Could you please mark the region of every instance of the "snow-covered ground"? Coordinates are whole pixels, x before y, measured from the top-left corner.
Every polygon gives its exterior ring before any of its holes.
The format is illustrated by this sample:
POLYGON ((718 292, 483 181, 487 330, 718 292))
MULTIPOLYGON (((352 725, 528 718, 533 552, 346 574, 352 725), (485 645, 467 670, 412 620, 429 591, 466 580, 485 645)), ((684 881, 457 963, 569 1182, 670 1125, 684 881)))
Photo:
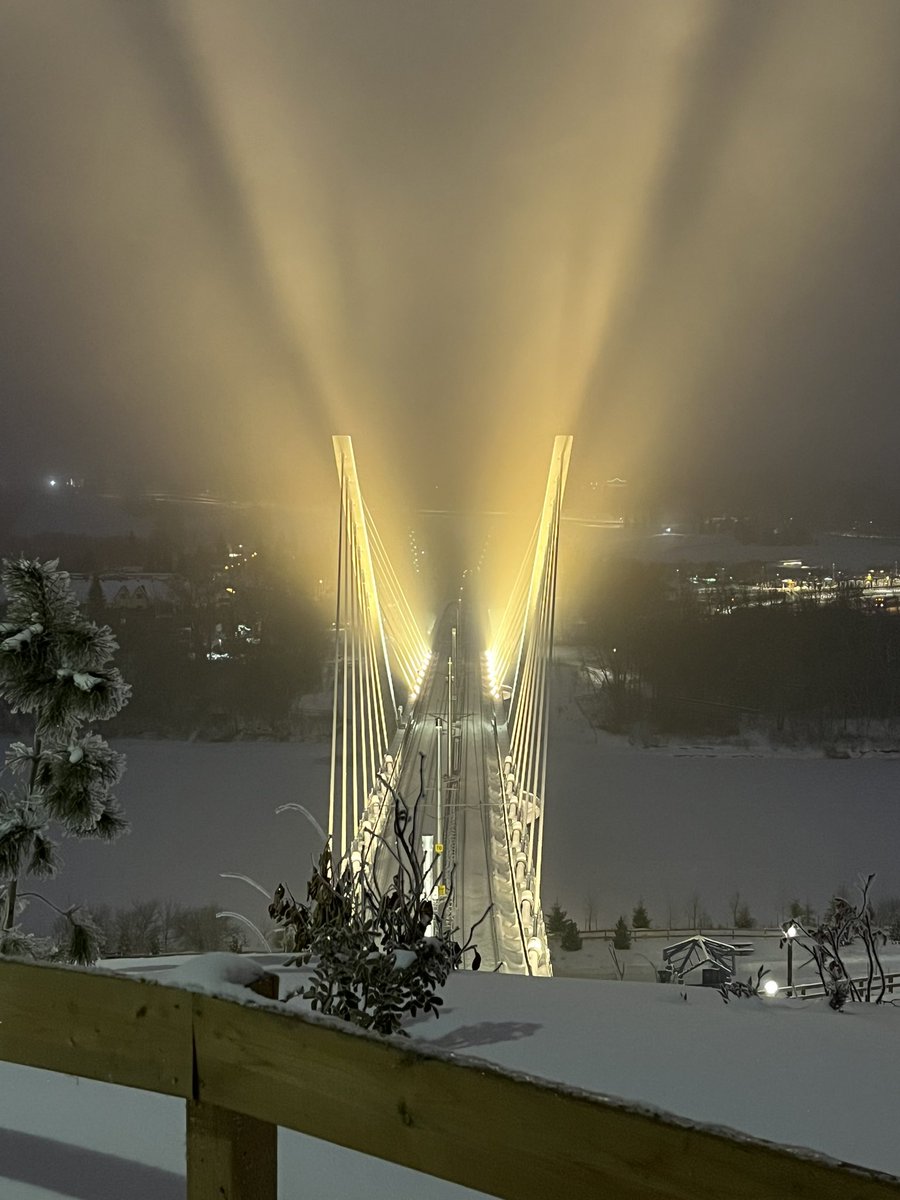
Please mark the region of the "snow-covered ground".
MULTIPOLYGON (((662 985, 461 974, 449 980, 442 1019, 420 1018, 409 1027, 413 1037, 448 1051, 483 1059, 539 1077, 646 1104, 700 1122, 726 1126, 782 1144, 804 1146, 845 1161, 900 1175, 900 1148, 892 1115, 900 1110, 900 1006, 853 1006, 837 1015, 822 1001, 735 1000, 726 1006, 714 991, 662 985)), ((4 1200, 57 1200, 61 1197, 178 1200, 184 1195, 184 1106, 180 1101, 0 1064, 0 1194, 4 1200)), ((451 1200, 477 1194, 292 1134, 281 1132, 281 1200, 310 1195, 329 1200, 355 1195, 371 1200, 451 1200)))
MULTIPOLYGON (((597 925, 610 926, 643 898, 655 926, 682 924, 696 897, 713 922, 725 924, 736 891, 760 924, 776 924, 794 898, 821 908, 838 886, 852 884, 859 872, 877 871, 873 899, 900 894, 900 760, 886 756, 834 761, 808 753, 774 755, 761 746, 678 745, 649 750, 589 729, 572 697, 561 691, 552 724, 542 895, 548 909, 556 898, 581 925, 590 895, 597 925)), ((214 901, 262 920, 263 899, 245 885, 218 877, 221 871, 242 871, 269 887, 284 879, 302 890, 318 845, 314 827, 295 811, 275 816, 277 805, 296 800, 326 823, 329 746, 255 742, 220 744, 135 740, 117 742, 129 761, 120 794, 133 827, 130 835, 113 844, 66 842, 63 874, 44 889, 55 901, 124 904, 132 898, 156 897, 197 904, 214 901)))
MULTIPOLYGON (((646 930, 633 933, 631 948, 611 953, 612 940, 609 934, 583 933, 581 950, 566 952, 559 947, 557 938, 551 939, 551 951, 554 973, 557 977, 603 980, 617 980, 624 969, 624 981, 641 982, 655 981, 659 970, 666 966, 662 952, 665 947, 691 936, 689 931, 646 930)), ((741 942, 753 945, 752 954, 735 958, 736 977, 744 982, 749 976, 755 977, 761 966, 769 972, 766 978, 773 980, 782 988, 787 985, 787 952, 778 933, 755 930, 703 930, 710 938, 730 944, 741 942)), ((808 954, 796 942, 793 948, 792 979, 795 984, 819 984, 820 977, 808 954)), ((868 962, 863 945, 858 942, 842 949, 842 958, 852 978, 857 979, 867 976, 868 962)), ((878 949, 885 975, 900 973, 900 944, 889 943, 878 949)), ((688 975, 690 985, 700 985, 702 976, 699 968, 688 975)), ((900 987, 895 995, 900 999, 900 987)))
POLYGON ((556 899, 582 924, 588 895, 592 897, 597 923, 608 927, 643 899, 655 925, 683 923, 697 896, 711 923, 726 924, 733 894, 739 892, 759 924, 779 924, 793 898, 822 909, 838 887, 852 885, 859 873, 877 872, 872 899, 900 894, 900 864, 893 849, 900 838, 900 761, 894 758, 826 759, 809 753, 771 755, 763 747, 672 745, 655 750, 630 746, 627 740, 598 733, 596 739, 576 721, 557 720, 551 745, 542 893, 545 909, 556 899))

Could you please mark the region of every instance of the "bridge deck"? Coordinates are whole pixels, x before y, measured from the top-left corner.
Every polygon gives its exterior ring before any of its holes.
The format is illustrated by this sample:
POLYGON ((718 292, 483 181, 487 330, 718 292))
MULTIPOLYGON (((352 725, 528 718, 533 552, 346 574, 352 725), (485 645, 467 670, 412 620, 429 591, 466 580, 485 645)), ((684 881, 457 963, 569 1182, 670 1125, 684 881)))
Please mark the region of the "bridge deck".
POLYGON ((502 797, 492 701, 484 686, 477 639, 469 637, 464 612, 457 632, 452 695, 452 726, 448 736, 448 664, 454 646, 453 629, 458 617, 457 605, 449 606, 435 631, 433 656, 412 715, 402 733, 402 763, 398 791, 410 807, 422 791, 420 830, 445 848, 438 862, 450 894, 449 918, 462 943, 479 921, 474 937, 484 970, 528 971, 511 897, 509 865, 502 820, 502 797), (438 732, 437 719, 441 719, 442 822, 438 829, 438 732))

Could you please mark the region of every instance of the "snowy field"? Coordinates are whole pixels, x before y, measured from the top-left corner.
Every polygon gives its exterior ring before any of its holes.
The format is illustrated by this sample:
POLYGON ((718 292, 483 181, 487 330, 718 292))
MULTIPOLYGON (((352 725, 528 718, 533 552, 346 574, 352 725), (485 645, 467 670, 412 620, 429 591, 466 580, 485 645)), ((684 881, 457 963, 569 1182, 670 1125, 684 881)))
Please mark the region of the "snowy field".
MULTIPOLYGON (((638 1102, 700 1122, 730 1127, 771 1141, 806 1147, 841 1160, 900 1175, 900 1147, 891 1115, 900 1110, 900 1006, 851 1006, 842 1015, 831 1012, 824 1001, 736 1000, 727 1005, 710 989, 690 988, 686 1001, 677 986, 461 974, 450 979, 442 1019, 420 1018, 409 1027, 413 1036, 445 1050, 486 1060, 543 1078, 638 1102)), ((0 1194, 4 1200, 92 1200, 127 1196, 134 1200, 180 1200, 184 1195, 184 1107, 181 1101, 0 1064, 0 1194)), ((341 1200, 349 1195, 379 1200, 450 1200, 478 1194, 436 1181, 284 1131, 280 1136, 281 1199, 341 1200)))
POLYGON ((552 740, 544 850, 543 901, 546 909, 557 899, 581 925, 587 896, 593 896, 597 924, 610 927, 621 913, 628 918, 641 897, 655 926, 683 924, 696 896, 713 924, 731 923, 730 898, 738 891, 760 925, 780 924, 793 898, 823 909, 837 887, 852 885, 859 873, 877 872, 872 899, 900 894, 900 863, 894 850, 900 840, 900 759, 879 757, 837 760, 806 754, 774 754, 761 748, 676 745, 656 750, 631 747, 626 740, 599 733, 596 738, 575 720, 558 721, 552 740))
MULTIPOLYGON (((643 898, 654 926, 682 924, 696 897, 714 924, 730 922, 730 899, 738 890, 760 925, 778 924, 794 897, 819 909, 839 885, 852 884, 859 872, 877 871, 873 899, 900 894, 900 759, 881 756, 844 760, 742 747, 672 745, 664 749, 644 749, 588 728, 572 698, 561 695, 559 711, 553 713, 542 892, 546 909, 556 900, 582 925, 587 895, 593 898, 596 924, 607 928, 643 898)), ((196 904, 214 901, 262 920, 263 899, 243 884, 218 878, 221 871, 243 871, 270 888, 282 879, 302 890, 318 845, 313 827, 297 812, 274 815, 278 804, 301 802, 326 824, 329 745, 252 742, 219 744, 132 740, 115 743, 129 760, 120 794, 133 830, 114 845, 66 842, 63 874, 44 890, 56 901, 125 904, 132 898, 161 898, 196 904)))

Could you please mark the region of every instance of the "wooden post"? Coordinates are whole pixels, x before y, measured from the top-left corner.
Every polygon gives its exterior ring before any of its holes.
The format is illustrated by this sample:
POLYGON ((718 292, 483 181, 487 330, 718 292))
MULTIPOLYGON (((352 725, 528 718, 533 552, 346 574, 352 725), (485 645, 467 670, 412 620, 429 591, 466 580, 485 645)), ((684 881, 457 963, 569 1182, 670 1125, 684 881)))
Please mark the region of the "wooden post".
MULTIPOLYGON (((277 1125, 225 1109, 201 1100, 202 1080, 199 1076, 195 1057, 193 1098, 187 1100, 187 1200, 277 1200, 277 1125)), ((278 999, 279 978, 275 975, 267 973, 251 985, 251 990, 269 999, 278 999)))

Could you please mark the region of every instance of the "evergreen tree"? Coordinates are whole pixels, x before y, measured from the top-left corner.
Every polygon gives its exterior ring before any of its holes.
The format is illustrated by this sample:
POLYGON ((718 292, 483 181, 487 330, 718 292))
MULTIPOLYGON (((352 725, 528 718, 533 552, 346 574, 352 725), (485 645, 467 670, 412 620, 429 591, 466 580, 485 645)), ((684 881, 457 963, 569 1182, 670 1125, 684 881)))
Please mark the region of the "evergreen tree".
POLYGON ((566 910, 562 910, 557 899, 545 919, 545 928, 548 935, 561 935, 565 933, 566 925, 568 918, 566 910))
POLYGON ((646 909, 642 897, 633 911, 632 926, 633 929, 649 929, 651 924, 649 916, 646 909))
MULTIPOLYGON (((33 723, 31 744, 16 742, 6 750, 6 766, 14 781, 10 791, 0 791, 0 952, 26 953, 34 943, 15 926, 22 895, 18 888, 23 877, 51 877, 60 866, 55 843, 49 834, 56 825, 65 836, 115 839, 127 827, 113 791, 124 769, 124 758, 84 724, 109 719, 125 705, 131 690, 111 662, 117 646, 109 627, 99 627, 81 614, 67 573, 59 570, 57 561, 30 561, 22 557, 3 561, 2 581, 8 600, 6 619, 0 627, 0 695, 13 711, 30 715, 33 723)), ((65 955, 77 962, 92 962, 100 953, 97 927, 74 907, 62 914, 68 920, 69 942, 65 955)))
POLYGON ((567 919, 564 924, 560 945, 563 950, 570 951, 579 951, 582 947, 582 939, 578 932, 577 925, 574 920, 567 919))
POLYGON ((734 927, 738 929, 751 929, 756 927, 756 920, 752 915, 748 906, 745 902, 738 909, 735 915, 734 927))
POLYGON ((613 945, 615 949, 629 949, 631 945, 631 935, 625 920, 624 916, 620 916, 617 921, 614 933, 613 945))

